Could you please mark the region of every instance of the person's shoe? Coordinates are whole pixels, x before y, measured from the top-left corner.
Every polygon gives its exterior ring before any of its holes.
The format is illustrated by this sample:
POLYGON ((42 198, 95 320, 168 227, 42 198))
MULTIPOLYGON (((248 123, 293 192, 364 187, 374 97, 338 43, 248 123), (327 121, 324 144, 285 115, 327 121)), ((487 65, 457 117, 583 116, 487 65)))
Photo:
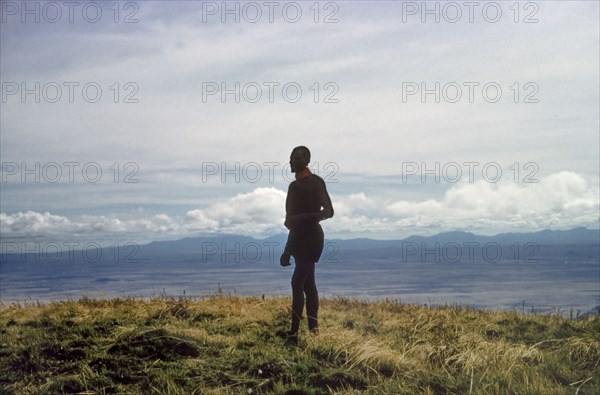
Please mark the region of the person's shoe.
POLYGON ((285 335, 284 345, 290 347, 294 347, 298 345, 298 335, 297 333, 287 332, 286 337, 285 335))
POLYGON ((317 328, 314 328, 310 329, 310 331, 311 335, 316 336, 319 334, 319 329, 317 328))

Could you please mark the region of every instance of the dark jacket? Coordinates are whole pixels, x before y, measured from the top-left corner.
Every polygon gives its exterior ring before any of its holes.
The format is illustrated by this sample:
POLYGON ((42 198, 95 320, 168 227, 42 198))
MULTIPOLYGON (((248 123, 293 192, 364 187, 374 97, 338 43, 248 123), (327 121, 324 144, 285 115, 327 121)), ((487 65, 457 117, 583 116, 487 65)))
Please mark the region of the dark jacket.
POLYGON ((323 179, 314 173, 306 177, 293 181, 289 186, 286 201, 286 225, 289 230, 288 240, 284 250, 297 260, 309 260, 316 263, 322 254, 324 243, 324 234, 319 221, 332 217, 334 213, 330 198, 323 179))

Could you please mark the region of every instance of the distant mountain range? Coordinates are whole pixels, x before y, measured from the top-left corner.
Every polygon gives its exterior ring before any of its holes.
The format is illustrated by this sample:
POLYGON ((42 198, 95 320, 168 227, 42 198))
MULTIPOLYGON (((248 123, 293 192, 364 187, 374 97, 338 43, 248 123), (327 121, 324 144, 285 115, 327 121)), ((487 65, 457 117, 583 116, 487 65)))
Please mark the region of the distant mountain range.
MULTIPOLYGON (((503 245, 534 243, 540 245, 593 245, 600 244, 600 229, 588 229, 579 227, 568 230, 545 230, 529 233, 503 233, 491 236, 477 235, 469 232, 457 231, 445 232, 431 236, 412 236, 397 240, 379 240, 366 238, 344 239, 326 239, 330 243, 335 243, 342 250, 368 250, 403 246, 410 243, 443 244, 455 243, 462 244, 467 243, 480 244, 495 243, 503 245)), ((225 243, 225 245, 256 243, 262 244, 273 243, 283 246, 287 238, 286 234, 275 235, 264 239, 258 239, 246 236, 229 234, 219 234, 206 236, 187 238, 170 241, 157 241, 141 246, 146 253, 183 253, 198 252, 198 246, 204 243, 225 243)))
POLYGON ((497 243, 502 245, 533 243, 541 245, 591 244, 600 244, 600 229, 591 230, 581 227, 568 230, 543 230, 538 232, 528 233, 503 233, 491 236, 477 235, 469 232, 457 231, 445 232, 431 236, 412 236, 399 240, 376 240, 365 238, 361 239, 339 240, 340 244, 348 248, 372 248, 377 246, 386 247, 392 246, 401 243, 413 242, 420 243, 424 242, 445 244, 450 243, 478 243, 482 244, 491 243, 497 243))
MULTIPOLYGON (((368 262, 462 262, 518 262, 525 263, 548 262, 600 262, 600 230, 581 228, 567 230, 546 230, 530 233, 504 233, 491 236, 484 236, 462 231, 446 232, 431 236, 412 236, 398 240, 378 240, 366 238, 346 239, 326 239, 321 261, 368 262)), ((261 239, 241 235, 225 234, 214 234, 175 240, 151 242, 147 244, 121 246, 116 252, 114 247, 103 248, 98 255, 103 258, 98 259, 106 264, 124 262, 195 262, 278 262, 287 240, 287 234, 281 234, 261 239)), ((35 262, 44 260, 45 254, 6 254, 0 254, 0 263, 35 262)), ((82 257, 81 253, 69 254, 65 252, 60 259, 45 258, 49 263, 63 261, 73 256, 82 257)))

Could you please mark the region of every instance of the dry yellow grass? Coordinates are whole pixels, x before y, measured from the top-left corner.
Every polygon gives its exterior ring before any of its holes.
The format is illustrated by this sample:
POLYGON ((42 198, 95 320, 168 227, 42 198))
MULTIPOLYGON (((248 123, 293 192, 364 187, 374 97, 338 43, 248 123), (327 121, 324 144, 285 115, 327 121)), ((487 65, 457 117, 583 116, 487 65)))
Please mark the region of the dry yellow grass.
POLYGON ((43 305, 23 306, 13 305, 0 308, 0 326, 3 350, 0 355, 0 388, 5 394, 80 393, 152 393, 175 394, 301 393, 446 394, 600 394, 600 324, 597 316, 574 321, 556 316, 521 315, 514 312, 487 312, 455 307, 428 307, 383 301, 370 303, 346 299, 322 300, 320 314, 321 327, 319 336, 302 334, 298 347, 286 347, 277 332, 288 328, 290 299, 284 298, 267 299, 223 296, 196 300, 158 298, 150 300, 121 299, 68 301, 43 305))

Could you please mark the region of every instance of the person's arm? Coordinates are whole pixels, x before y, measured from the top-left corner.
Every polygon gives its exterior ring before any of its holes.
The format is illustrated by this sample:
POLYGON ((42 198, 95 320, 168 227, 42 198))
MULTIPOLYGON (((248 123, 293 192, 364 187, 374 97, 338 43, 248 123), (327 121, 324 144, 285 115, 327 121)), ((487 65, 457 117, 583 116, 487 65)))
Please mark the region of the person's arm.
MULTIPOLYGON (((284 249, 284 250, 280 258, 280 266, 289 266, 290 262, 292 247, 291 242, 292 244, 291 235, 288 231, 288 235, 284 249)), ((288 192, 286 198, 286 219, 284 225, 289 229, 287 222, 288 215, 287 214, 290 209, 290 189, 288 186, 288 192)))
POLYGON ((292 263, 290 263, 291 255, 290 234, 288 232, 288 237, 285 245, 284 250, 280 258, 280 265, 283 266, 288 266, 292 263))
POLYGON ((320 192, 320 196, 321 204, 323 208, 321 211, 321 216, 319 220, 324 220, 333 217, 334 211, 331 201, 330 197, 326 188, 325 182, 321 180, 322 188, 320 192))
POLYGON ((312 220, 321 221, 333 217, 334 212, 330 197, 327 191, 325 183, 322 179, 319 178, 319 187, 317 191, 322 209, 318 212, 314 213, 308 213, 304 215, 308 215, 307 216, 306 220, 312 220))

